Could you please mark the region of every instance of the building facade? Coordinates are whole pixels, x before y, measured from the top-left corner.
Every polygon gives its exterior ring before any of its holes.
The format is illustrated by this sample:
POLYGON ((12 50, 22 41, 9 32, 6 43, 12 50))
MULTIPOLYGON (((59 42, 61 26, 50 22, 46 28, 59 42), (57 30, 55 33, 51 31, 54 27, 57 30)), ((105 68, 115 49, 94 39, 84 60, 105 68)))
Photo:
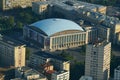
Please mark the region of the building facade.
POLYGON ((102 42, 97 42, 93 44, 88 44, 86 48, 86 52, 85 67, 85 76, 90 76, 94 79, 92 80, 107 80, 109 79, 110 71, 110 64, 111 50, 111 43, 109 42, 104 41, 102 42))
POLYGON ((28 26, 24 26, 23 31, 23 35, 24 39, 31 41, 37 44, 40 44, 41 48, 43 48, 45 50, 55 51, 56 50, 61 50, 70 48, 75 47, 81 46, 86 44, 87 42, 86 37, 87 39, 86 33, 82 27, 75 23, 69 20, 63 19, 54 18, 50 19, 46 19, 41 21, 39 21, 28 26))
POLYGON ((56 72, 52 73, 51 80, 69 80, 70 75, 69 77, 69 71, 58 71, 60 72, 56 72))
POLYGON ((39 68, 41 64, 42 65, 48 62, 50 62, 52 64, 53 64, 55 70, 59 71, 64 70, 65 70, 69 71, 70 69, 70 62, 67 60, 57 56, 52 55, 52 54, 41 51, 37 52, 36 52, 31 55, 30 60, 30 66, 34 67, 35 68, 39 68))
POLYGON ((86 33, 87 39, 86 39, 88 43, 95 42, 98 37, 98 29, 94 28, 96 27, 85 25, 83 25, 84 30, 85 28, 86 33))
POLYGON ((114 71, 114 80, 120 80, 120 66, 118 66, 114 71))
POLYGON ((0 39, 0 57, 1 61, 0 59, 1 64, 8 67, 13 66, 14 67, 18 67, 25 66, 25 45, 19 42, 9 38, 5 36, 2 36, 1 34, 0 39))

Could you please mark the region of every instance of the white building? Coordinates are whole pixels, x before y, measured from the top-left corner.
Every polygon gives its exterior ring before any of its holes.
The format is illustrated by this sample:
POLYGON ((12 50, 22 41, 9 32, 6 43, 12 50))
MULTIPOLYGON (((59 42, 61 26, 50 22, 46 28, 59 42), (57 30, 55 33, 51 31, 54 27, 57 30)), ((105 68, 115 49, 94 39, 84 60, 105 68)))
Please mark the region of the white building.
POLYGON ((104 41, 102 42, 97 42, 93 44, 88 44, 86 48, 86 52, 85 67, 85 76, 90 76, 94 79, 92 80, 107 80, 109 79, 110 69, 110 64, 111 50, 111 43, 109 42, 104 41))
POLYGON ((67 49, 69 48, 81 46, 86 44, 87 42, 86 37, 87 39, 86 33, 83 28, 74 22, 69 20, 63 19, 53 18, 51 19, 47 19, 36 22, 28 26, 24 26, 23 31, 23 36, 25 39, 34 43, 36 43, 36 45, 42 46, 40 47, 45 49, 43 50, 52 50, 50 51, 59 50, 67 49))
POLYGON ((60 72, 56 72, 52 73, 51 80, 69 80, 69 71, 58 71, 60 72))
POLYGON ((114 80, 120 80, 120 66, 118 66, 114 71, 114 80))

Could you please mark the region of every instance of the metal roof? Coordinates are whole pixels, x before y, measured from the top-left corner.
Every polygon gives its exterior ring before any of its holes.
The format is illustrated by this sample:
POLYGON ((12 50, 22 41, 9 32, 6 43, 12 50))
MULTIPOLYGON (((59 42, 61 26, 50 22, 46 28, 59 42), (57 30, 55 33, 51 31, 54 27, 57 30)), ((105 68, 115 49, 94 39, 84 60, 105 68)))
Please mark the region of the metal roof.
POLYGON ((50 36, 58 32, 64 31, 67 30, 77 30, 84 31, 82 27, 79 26, 79 25, 72 21, 64 19, 54 18, 50 18, 52 19, 47 19, 36 22, 30 25, 31 26, 37 27, 38 28, 44 32, 49 36, 50 36))

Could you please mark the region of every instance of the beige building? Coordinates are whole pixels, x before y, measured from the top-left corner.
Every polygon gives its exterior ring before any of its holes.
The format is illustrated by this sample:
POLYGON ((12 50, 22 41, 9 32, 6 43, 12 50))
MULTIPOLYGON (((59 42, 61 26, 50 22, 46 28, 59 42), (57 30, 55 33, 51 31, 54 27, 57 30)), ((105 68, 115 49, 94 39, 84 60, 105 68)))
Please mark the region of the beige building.
POLYGON ((31 40, 34 44, 35 42, 37 46, 38 45, 45 50, 55 51, 56 50, 61 50, 70 48, 75 47, 82 46, 86 44, 87 42, 87 38, 86 33, 83 28, 74 22, 69 20, 56 18, 50 18, 52 19, 47 19, 36 22, 28 26, 24 26, 23 30, 23 34, 24 40, 25 38, 28 42, 29 39, 29 41, 31 40))
POLYGON ((1 73, 0 74, 0 80, 5 80, 5 75, 1 73))
POLYGON ((90 76, 94 79, 92 80, 107 80, 111 77, 109 77, 110 73, 110 64, 111 50, 111 43, 109 42, 104 41, 102 42, 97 42, 93 44, 88 44, 86 48, 86 52, 85 67, 85 76, 90 76))
POLYGON ((5 10, 12 9, 18 7, 22 7, 23 8, 32 6, 32 2, 42 1, 46 1, 44 0, 0 0, 0 9, 5 10))
POLYGON ((69 72, 70 71, 58 71, 60 72, 56 72, 52 73, 51 80, 69 80, 70 79, 69 72))
POLYGON ((41 14, 39 15, 45 16, 45 13, 48 13, 49 9, 48 6, 48 2, 46 1, 44 2, 33 2, 32 5, 32 11, 36 13, 37 14, 41 14))
POLYGON ((0 59, 1 65, 8 67, 13 66, 14 67, 18 67, 25 66, 25 45, 17 41, 12 39, 5 36, 0 35, 0 57, 1 61, 0 59))
POLYGON ((69 71, 70 69, 70 62, 67 60, 63 58, 53 55, 52 54, 41 51, 37 52, 36 52, 31 55, 30 60, 30 66, 35 67, 33 68, 38 68, 42 65, 48 62, 50 62, 54 67, 54 69, 58 71, 65 70, 69 71))

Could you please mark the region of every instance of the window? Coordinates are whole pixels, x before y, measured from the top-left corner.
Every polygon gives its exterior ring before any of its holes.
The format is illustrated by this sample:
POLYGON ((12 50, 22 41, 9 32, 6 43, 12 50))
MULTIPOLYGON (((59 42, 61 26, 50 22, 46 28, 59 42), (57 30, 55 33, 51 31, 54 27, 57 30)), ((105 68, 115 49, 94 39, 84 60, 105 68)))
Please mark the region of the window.
POLYGON ((94 55, 96 55, 96 52, 93 52, 94 55))

